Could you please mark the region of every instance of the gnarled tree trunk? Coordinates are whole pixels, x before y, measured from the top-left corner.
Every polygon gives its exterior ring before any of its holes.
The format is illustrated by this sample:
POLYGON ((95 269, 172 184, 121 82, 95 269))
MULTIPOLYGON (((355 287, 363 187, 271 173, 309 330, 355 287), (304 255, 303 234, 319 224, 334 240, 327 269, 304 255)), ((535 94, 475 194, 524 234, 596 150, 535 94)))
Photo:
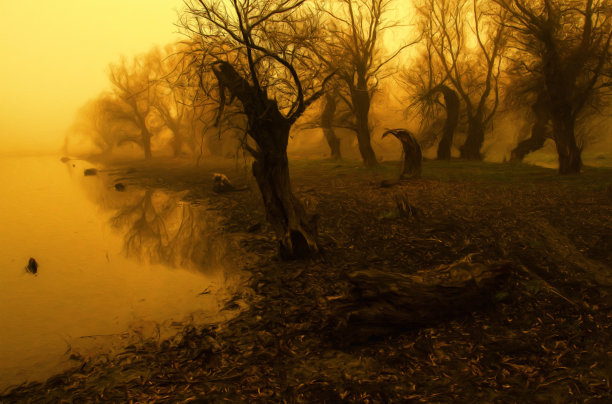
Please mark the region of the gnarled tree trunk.
POLYGON ((422 154, 420 146, 415 137, 407 129, 395 129, 391 130, 387 130, 383 135, 383 137, 389 134, 393 135, 402 143, 404 158, 402 165, 402 172, 400 176, 400 179, 420 178, 422 162, 422 154))
POLYGON ((558 116, 554 114, 552 118, 553 134, 559 158, 559 174, 579 174, 582 166, 581 156, 581 152, 576 143, 575 137, 574 118, 570 115, 568 116, 564 115, 558 116))
POLYGON ((532 127, 530 138, 521 141, 511 152, 511 162, 521 162, 527 154, 540 149, 543 147, 547 137, 547 127, 550 117, 548 110, 548 107, 543 95, 540 95, 536 101, 532 106, 532 109, 535 115, 535 121, 532 127))
POLYGON ((335 160, 341 159, 340 139, 335 134, 333 126, 333 121, 337 105, 335 96, 331 93, 327 93, 325 97, 324 106, 321 116, 321 126, 325 137, 331 152, 330 157, 335 160))
POLYGON ((568 93, 569 91, 565 87, 564 75, 560 72, 550 68, 552 70, 546 78, 547 90, 551 100, 550 114, 553 132, 553 140, 555 141, 559 162, 559 174, 579 174, 582 166, 581 151, 577 145, 575 135, 575 118, 568 93))
POLYGON ((441 84, 435 87, 432 91, 433 92, 441 91, 443 95, 446 109, 446 120, 443 129, 443 133, 437 151, 437 160, 447 160, 451 158, 451 149, 454 135, 459 119, 459 97, 457 93, 446 85, 441 84))
POLYGON ((303 258, 319 251, 316 218, 307 215, 301 203, 293 194, 290 181, 287 153, 287 147, 291 122, 281 114, 275 101, 268 98, 264 91, 251 85, 227 62, 220 62, 213 67, 213 71, 219 82, 221 97, 225 97, 225 89, 229 90, 232 96, 238 98, 242 104, 248 121, 248 134, 257 144, 256 150, 246 146, 255 159, 252 170, 262 195, 267 217, 279 241, 279 252, 283 259, 303 258))
POLYGON ((351 87, 351 95, 356 122, 356 130, 359 149, 363 162, 366 167, 373 167, 378 165, 378 163, 373 149, 371 145, 371 137, 369 123, 370 95, 363 85, 362 88, 351 87))
POLYGON ((484 141, 485 129, 481 117, 477 116, 473 116, 468 119, 468 128, 466 142, 460 147, 460 157, 469 160, 482 160, 482 156, 480 150, 484 141))
POLYGON ((284 150, 275 149, 263 151, 253 163, 252 169, 262 195, 266 211, 267 219, 272 226, 279 242, 279 252, 281 257, 285 259, 304 258, 319 250, 316 217, 307 215, 301 203, 292 193, 287 156, 284 150))

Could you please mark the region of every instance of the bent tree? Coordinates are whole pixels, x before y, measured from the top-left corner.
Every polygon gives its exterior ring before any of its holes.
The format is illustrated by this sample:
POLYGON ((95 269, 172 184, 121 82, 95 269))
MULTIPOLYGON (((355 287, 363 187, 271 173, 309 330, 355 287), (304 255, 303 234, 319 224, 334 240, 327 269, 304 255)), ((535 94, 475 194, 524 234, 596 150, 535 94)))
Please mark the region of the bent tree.
POLYGON ((532 63, 523 63, 524 73, 539 75, 544 85, 544 91, 552 128, 552 134, 558 153, 560 174, 568 174, 579 173, 581 168, 581 149, 577 143, 575 133, 576 120, 583 115, 590 103, 596 100, 604 92, 608 93, 612 87, 610 76, 611 62, 610 51, 612 36, 612 4, 607 0, 570 0, 566 1, 538 0, 527 2, 523 0, 495 0, 496 3, 507 11, 511 17, 507 24, 513 35, 515 48, 524 55, 523 59, 532 63))
POLYGON ((463 101, 468 125, 466 142, 459 148, 461 157, 470 160, 482 160, 481 150, 485 136, 485 132, 497 109, 499 102, 499 80, 506 40, 506 31, 504 23, 506 12, 492 3, 476 0, 422 0, 416 7, 424 29, 424 36, 427 46, 431 48, 436 59, 435 67, 439 65, 445 78, 463 101), (470 41, 476 43, 471 47, 467 46, 470 41), (471 38, 469 29, 474 34, 471 38))
POLYGON ((357 136, 359 150, 365 167, 373 167, 379 164, 371 144, 371 130, 369 118, 372 101, 380 81, 384 75, 384 69, 403 50, 416 42, 408 43, 400 46, 391 53, 386 53, 382 41, 383 34, 398 24, 387 19, 392 10, 393 0, 330 0, 318 2, 326 32, 324 46, 319 46, 314 50, 328 64, 329 68, 336 71, 339 84, 338 93, 349 108, 354 119, 354 130, 357 136))
POLYGON ((519 142, 515 148, 511 152, 510 162, 522 162, 526 155, 534 151, 541 149, 544 145, 546 140, 549 136, 548 131, 548 124, 550 120, 548 109, 548 103, 544 94, 540 92, 531 107, 533 117, 533 121, 530 133, 530 137, 519 142))
POLYGON ((245 129, 248 139, 243 145, 254 158, 252 170, 262 196, 268 220, 276 233, 281 257, 288 259, 304 257, 319 251, 316 219, 305 212, 303 205, 293 194, 289 174, 287 147, 290 129, 310 104, 322 95, 326 80, 322 78, 323 66, 310 49, 316 30, 314 15, 305 0, 259 0, 223 2, 211 0, 187 0, 182 25, 195 42, 200 44, 201 67, 210 69, 217 81, 220 104, 219 114, 223 114, 224 106, 228 102, 238 108, 247 120, 245 129))

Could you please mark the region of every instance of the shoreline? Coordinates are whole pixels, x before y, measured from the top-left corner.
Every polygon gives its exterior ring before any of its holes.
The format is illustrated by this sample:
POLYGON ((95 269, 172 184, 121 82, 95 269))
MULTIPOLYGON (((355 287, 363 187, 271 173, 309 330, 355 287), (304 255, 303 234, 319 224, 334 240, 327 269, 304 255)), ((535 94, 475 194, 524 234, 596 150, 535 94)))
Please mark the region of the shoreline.
POLYGON ((397 170, 394 162, 372 171, 364 169, 354 162, 298 161, 291 164, 295 193, 320 215, 320 235, 324 253, 314 260, 281 262, 276 256, 276 244, 265 218, 260 196, 248 171, 227 162, 221 171, 246 192, 212 194, 212 166, 159 168, 138 164, 105 169, 100 173, 132 186, 188 191, 184 200, 194 204, 204 201, 223 216, 224 231, 240 235, 237 264, 250 273, 250 281, 228 305, 246 308, 233 319, 216 327, 188 328, 171 340, 131 347, 124 353, 99 363, 89 363, 40 383, 23 386, 0 398, 9 402, 51 402, 67 397, 92 401, 204 401, 313 402, 395 402, 409 400, 441 401, 548 400, 611 398, 609 372, 612 332, 610 290, 601 288, 596 296, 588 266, 599 264, 609 268, 612 256, 604 239, 612 215, 607 177, 611 170, 591 170, 580 178, 560 178, 548 170, 522 165, 509 174, 509 165, 424 162, 424 179, 381 188, 381 181, 393 179, 397 170), (470 254, 488 260, 505 258, 538 272, 536 277, 517 272, 507 296, 490 307, 419 328, 392 332, 367 341, 343 346, 342 340, 350 329, 339 332, 331 302, 348 293, 347 271, 368 268, 404 273, 451 263, 470 254), (395 209, 398 195, 417 209, 418 216, 404 216, 395 209), (573 251, 560 258, 560 251, 573 251))

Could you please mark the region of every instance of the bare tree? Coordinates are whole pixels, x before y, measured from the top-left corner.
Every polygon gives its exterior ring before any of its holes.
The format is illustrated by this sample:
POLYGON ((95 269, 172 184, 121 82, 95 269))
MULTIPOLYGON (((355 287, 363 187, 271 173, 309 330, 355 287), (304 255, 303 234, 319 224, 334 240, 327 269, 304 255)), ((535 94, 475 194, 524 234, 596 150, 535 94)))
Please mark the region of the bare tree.
POLYGON ((110 93, 103 93, 94 99, 89 101, 78 110, 75 119, 68 132, 65 142, 66 146, 75 146, 82 142, 94 148, 87 151, 105 157, 109 157, 117 146, 127 143, 140 143, 138 129, 131 120, 124 118, 131 113, 123 102, 110 93))
POLYGON ((460 149, 461 157, 472 160, 478 160, 482 158, 480 150, 484 141, 486 129, 494 115, 499 103, 499 78, 501 71, 502 54, 506 40, 505 25, 495 23, 505 20, 505 12, 495 5, 481 0, 423 0, 416 6, 422 20, 426 44, 442 69, 443 77, 442 81, 434 84, 433 88, 448 81, 447 89, 451 87, 463 101, 468 122, 467 139, 460 149), (475 46, 469 47, 470 31, 474 38, 475 46))
POLYGON ((541 149, 544 145, 546 140, 552 137, 550 126, 550 115, 548 102, 541 76, 532 74, 527 75, 521 74, 522 68, 525 62, 523 58, 520 61, 516 60, 509 72, 513 80, 506 85, 506 103, 508 107, 523 110, 528 106, 527 118, 530 128, 528 137, 524 138, 520 138, 518 143, 511 152, 510 159, 511 162, 521 162, 527 154, 541 149))
POLYGON ((401 46, 390 54, 385 53, 381 41, 382 34, 398 24, 386 20, 392 0, 340 0, 319 3, 319 10, 325 18, 325 28, 327 32, 324 48, 318 45, 318 53, 327 63, 330 68, 336 71, 343 84, 339 93, 350 109, 354 118, 354 129, 357 135, 359 149, 364 165, 370 167, 378 164, 371 142, 371 131, 369 119, 370 106, 384 69, 402 50, 414 43, 401 46))
POLYGON ((128 107, 125 114, 121 118, 126 121, 130 121, 138 128, 140 135, 137 143, 141 146, 144 152, 145 159, 149 159, 152 157, 151 146, 152 130, 147 121, 152 104, 153 91, 152 90, 152 84, 155 80, 154 72, 151 64, 150 55, 141 55, 136 57, 129 63, 123 56, 118 63, 110 65, 109 74, 109 79, 112 85, 115 96, 128 107))
POLYGON ((334 126, 334 118, 336 114, 338 98, 336 91, 327 91, 325 95, 320 118, 320 125, 326 140, 330 148, 330 155, 331 159, 337 160, 341 159, 340 139, 336 136, 334 126))
MULTIPOLYGON (((409 94, 409 98, 413 100, 406 109, 406 113, 410 113, 416 108, 420 117, 422 134, 421 139, 425 144, 434 142, 438 135, 440 116, 442 108, 446 116, 441 129, 442 135, 438 144, 437 155, 438 160, 447 160, 451 158, 451 150, 455 132, 459 123, 460 111, 460 100, 456 91, 444 82, 446 78, 440 65, 432 49, 430 41, 426 38, 424 52, 415 60, 409 68, 403 70, 399 76, 399 82, 409 94), (442 100, 439 99, 442 94, 442 100)), ((428 32, 426 26, 423 32, 428 32)))
POLYGON ((559 174, 579 173, 581 168, 581 149, 577 144, 575 132, 577 119, 582 115, 589 104, 609 91, 612 86, 609 73, 611 68, 610 48, 612 37, 612 6, 608 0, 569 0, 565 1, 543 0, 495 0, 511 17, 506 25, 513 33, 513 46, 526 62, 521 64, 523 73, 539 76, 543 84, 543 93, 552 125, 552 137, 555 142, 559 159, 559 174))
POLYGON ((302 204, 292 193, 286 149, 291 127, 311 103, 321 96, 326 81, 322 76, 324 67, 313 52, 309 43, 317 31, 316 22, 305 0, 235 0, 228 2, 209 0, 187 0, 182 22, 186 32, 200 44, 201 67, 210 69, 218 81, 219 114, 223 114, 226 104, 235 105, 246 119, 246 134, 253 143, 245 142, 244 146, 255 159, 252 169, 262 195, 268 219, 279 241, 281 256, 285 258, 303 257, 319 251, 316 218, 307 215, 302 204))
POLYGON ((98 153, 103 156, 108 156, 118 143, 116 122, 112 120, 113 100, 112 95, 103 93, 94 99, 87 102, 77 111, 74 121, 69 130, 65 141, 66 145, 81 141, 87 141, 95 148, 94 153, 98 153))
POLYGON ((154 112, 173 135, 170 143, 175 157, 179 156, 183 151, 186 141, 188 110, 193 107, 192 102, 194 88, 190 86, 183 72, 187 69, 186 60, 181 53, 179 44, 169 44, 162 50, 155 48, 149 55, 156 80, 152 85, 151 105, 154 112))

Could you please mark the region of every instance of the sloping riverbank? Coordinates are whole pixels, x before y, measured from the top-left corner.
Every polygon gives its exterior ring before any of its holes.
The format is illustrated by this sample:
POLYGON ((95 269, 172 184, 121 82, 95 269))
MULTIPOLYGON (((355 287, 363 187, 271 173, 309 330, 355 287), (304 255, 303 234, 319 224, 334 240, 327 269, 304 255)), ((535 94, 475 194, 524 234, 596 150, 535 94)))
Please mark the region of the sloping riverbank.
POLYGON ((371 171, 352 162, 298 161, 291 164, 295 192, 318 216, 323 255, 310 261, 279 261, 273 235, 265 219, 261 198, 247 169, 229 162, 201 166, 132 164, 103 169, 100 174, 128 186, 188 191, 183 199, 196 205, 204 200, 223 217, 223 231, 240 236, 236 252, 243 268, 251 274, 248 284, 226 306, 245 309, 226 323, 197 328, 189 327, 172 339, 132 346, 118 356, 87 362, 46 382, 21 386, 0 397, 2 402, 58 402, 62 400, 110 402, 220 402, 410 402, 557 402, 612 399, 612 292, 610 281, 612 261, 612 170, 587 168, 582 176, 560 177, 551 170, 528 166, 458 162, 424 162, 422 180, 394 183, 398 168, 393 162, 371 171), (487 307, 413 329, 397 329, 364 341, 352 342, 350 327, 342 329, 333 309, 334 302, 350 294, 347 272, 372 269, 408 274, 461 260, 480 262, 507 261, 513 265, 512 277, 487 307), (212 172, 224 172, 241 191, 218 194, 212 192, 212 172))

